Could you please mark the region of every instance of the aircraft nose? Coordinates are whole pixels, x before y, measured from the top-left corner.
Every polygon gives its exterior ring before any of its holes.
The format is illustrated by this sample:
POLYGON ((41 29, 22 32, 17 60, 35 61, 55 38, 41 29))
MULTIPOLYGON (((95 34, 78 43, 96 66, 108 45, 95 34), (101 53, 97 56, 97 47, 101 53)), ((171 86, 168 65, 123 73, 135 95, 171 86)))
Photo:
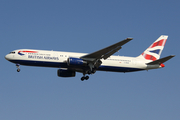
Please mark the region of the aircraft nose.
POLYGON ((9 56, 8 53, 5 57, 6 60, 9 60, 9 56))

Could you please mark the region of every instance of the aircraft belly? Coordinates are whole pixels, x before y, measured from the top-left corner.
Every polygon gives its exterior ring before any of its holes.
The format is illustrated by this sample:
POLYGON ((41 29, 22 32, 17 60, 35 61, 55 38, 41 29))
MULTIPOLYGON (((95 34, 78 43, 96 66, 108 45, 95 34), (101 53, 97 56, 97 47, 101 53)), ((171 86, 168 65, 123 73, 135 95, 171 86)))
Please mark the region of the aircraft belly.
POLYGON ((97 69, 101 71, 105 71, 118 72, 131 72, 145 70, 141 68, 135 68, 127 67, 113 66, 101 66, 97 69))
POLYGON ((98 69, 98 70, 105 71, 120 72, 128 72, 139 71, 144 70, 146 69, 146 65, 141 63, 134 64, 134 63, 130 61, 131 62, 126 61, 128 62, 124 61, 126 62, 121 62, 117 61, 119 62, 104 62, 98 69))

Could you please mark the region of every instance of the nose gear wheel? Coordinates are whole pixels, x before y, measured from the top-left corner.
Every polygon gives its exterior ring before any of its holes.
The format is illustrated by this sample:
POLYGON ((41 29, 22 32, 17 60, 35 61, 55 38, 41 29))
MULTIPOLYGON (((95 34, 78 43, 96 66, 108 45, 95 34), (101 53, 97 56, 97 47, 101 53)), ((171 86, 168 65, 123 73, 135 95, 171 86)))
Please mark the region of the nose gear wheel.
POLYGON ((18 64, 16 64, 17 70, 17 72, 20 72, 20 65, 18 64))

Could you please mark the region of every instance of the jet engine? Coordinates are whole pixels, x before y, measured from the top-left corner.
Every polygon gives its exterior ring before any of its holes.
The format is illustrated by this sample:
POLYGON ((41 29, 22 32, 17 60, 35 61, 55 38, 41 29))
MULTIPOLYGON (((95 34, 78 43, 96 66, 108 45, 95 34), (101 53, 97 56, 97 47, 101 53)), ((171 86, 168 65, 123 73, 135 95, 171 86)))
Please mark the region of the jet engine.
POLYGON ((72 70, 62 69, 58 69, 57 71, 57 75, 60 77, 75 77, 76 73, 76 72, 72 70))
POLYGON ((67 64, 70 65, 83 65, 83 66, 87 65, 87 62, 79 58, 69 57, 67 61, 67 64))

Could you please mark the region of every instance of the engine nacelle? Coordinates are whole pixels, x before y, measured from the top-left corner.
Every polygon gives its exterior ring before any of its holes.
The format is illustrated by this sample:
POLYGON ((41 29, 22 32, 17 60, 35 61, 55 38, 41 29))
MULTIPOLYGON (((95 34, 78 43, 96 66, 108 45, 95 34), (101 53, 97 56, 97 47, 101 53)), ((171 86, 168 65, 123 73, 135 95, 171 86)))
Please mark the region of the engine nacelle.
POLYGON ((57 75, 60 77, 75 77, 76 73, 75 71, 63 69, 58 69, 57 71, 57 75))
POLYGON ((67 64, 70 65, 87 65, 87 62, 81 59, 72 57, 69 57, 67 61, 67 64))

